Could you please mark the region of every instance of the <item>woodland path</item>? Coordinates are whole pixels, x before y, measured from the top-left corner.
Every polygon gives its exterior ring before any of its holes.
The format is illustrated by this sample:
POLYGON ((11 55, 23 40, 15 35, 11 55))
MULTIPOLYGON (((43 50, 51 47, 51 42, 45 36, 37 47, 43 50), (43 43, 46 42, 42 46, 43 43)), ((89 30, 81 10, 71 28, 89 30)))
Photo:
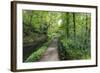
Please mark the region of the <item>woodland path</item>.
POLYGON ((46 51, 40 60, 41 61, 59 61, 59 59, 57 47, 57 42, 58 40, 57 39, 53 39, 51 42, 51 43, 46 51))

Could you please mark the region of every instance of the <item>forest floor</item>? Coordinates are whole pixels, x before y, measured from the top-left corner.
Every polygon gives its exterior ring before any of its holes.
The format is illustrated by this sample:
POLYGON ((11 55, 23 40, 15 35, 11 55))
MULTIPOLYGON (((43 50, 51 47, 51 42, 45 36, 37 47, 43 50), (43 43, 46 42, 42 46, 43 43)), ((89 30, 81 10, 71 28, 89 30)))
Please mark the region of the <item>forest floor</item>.
POLYGON ((57 39, 53 39, 51 42, 51 43, 46 51, 40 60, 41 61, 59 61, 59 59, 57 47, 57 39))

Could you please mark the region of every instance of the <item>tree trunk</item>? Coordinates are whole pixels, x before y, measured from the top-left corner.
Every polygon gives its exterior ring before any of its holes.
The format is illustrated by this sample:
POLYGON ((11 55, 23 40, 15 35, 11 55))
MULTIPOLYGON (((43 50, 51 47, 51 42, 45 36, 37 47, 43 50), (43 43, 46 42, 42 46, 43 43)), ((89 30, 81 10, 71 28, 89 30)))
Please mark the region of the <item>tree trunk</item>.
POLYGON ((30 11, 30 17, 29 15, 30 19, 30 23, 29 21, 30 27, 30 31, 33 31, 32 20, 33 16, 32 15, 32 11, 30 11))
POLYGON ((73 27, 74 31, 73 29, 74 33, 74 41, 76 38, 76 25, 75 21, 76 23, 75 18, 75 13, 73 13, 73 27))
POLYGON ((66 29, 65 27, 66 30, 67 38, 69 38, 69 34, 70 36, 69 31, 69 13, 66 13, 66 20, 65 25, 66 29))

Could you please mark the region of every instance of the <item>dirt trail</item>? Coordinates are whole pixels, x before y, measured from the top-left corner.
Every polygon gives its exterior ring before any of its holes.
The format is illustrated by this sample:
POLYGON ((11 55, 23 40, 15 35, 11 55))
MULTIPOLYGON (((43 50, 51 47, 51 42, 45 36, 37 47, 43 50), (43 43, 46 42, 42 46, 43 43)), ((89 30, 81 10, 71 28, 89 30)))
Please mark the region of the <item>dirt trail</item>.
POLYGON ((59 61, 59 59, 57 47, 57 39, 56 39, 52 40, 52 41, 47 50, 44 54, 42 58, 41 57, 40 61, 59 61))

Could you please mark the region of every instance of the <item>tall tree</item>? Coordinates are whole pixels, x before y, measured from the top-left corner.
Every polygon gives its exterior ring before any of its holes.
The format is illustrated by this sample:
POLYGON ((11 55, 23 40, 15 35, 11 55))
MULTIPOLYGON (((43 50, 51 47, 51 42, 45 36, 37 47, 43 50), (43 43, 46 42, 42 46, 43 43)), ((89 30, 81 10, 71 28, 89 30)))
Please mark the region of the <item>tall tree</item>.
POLYGON ((68 39, 70 34, 69 33, 69 12, 66 13, 66 19, 65 17, 66 20, 65 25, 66 29, 65 27, 66 30, 67 36, 68 39))
POLYGON ((74 33, 74 41, 76 38, 76 23, 75 18, 76 20, 75 15, 75 13, 73 13, 73 27, 74 31, 73 29, 74 33))
POLYGON ((29 11, 29 16, 30 22, 29 20, 30 29, 31 33, 33 30, 32 21, 33 15, 33 11, 29 11))

